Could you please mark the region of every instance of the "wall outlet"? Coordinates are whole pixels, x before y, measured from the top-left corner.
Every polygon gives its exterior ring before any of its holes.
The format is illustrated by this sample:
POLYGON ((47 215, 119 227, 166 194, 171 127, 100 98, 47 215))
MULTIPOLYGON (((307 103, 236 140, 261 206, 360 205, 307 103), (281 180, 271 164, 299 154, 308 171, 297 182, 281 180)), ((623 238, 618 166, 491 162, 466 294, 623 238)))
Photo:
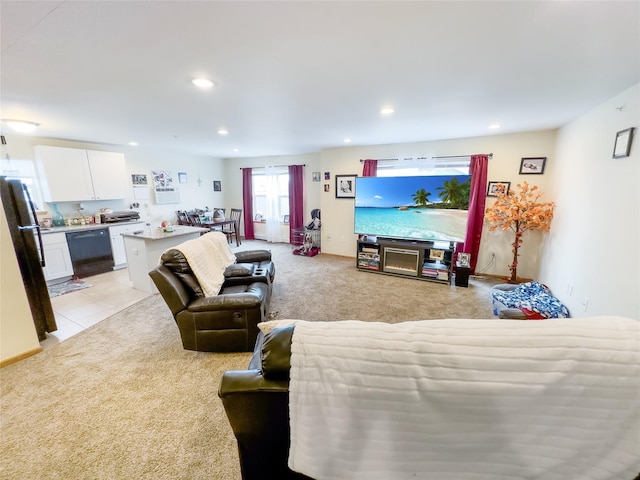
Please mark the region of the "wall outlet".
POLYGON ((588 305, 589 301, 587 297, 583 297, 582 304, 581 304, 584 311, 586 312, 588 308, 588 305))

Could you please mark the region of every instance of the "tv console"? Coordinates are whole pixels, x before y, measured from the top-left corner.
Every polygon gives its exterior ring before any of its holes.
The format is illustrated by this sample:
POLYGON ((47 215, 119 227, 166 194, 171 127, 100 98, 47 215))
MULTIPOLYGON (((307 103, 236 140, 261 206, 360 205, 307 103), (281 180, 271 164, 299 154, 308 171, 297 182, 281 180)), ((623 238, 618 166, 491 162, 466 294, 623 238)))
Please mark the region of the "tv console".
POLYGON ((357 265, 358 270, 412 278, 423 280, 450 284, 452 275, 451 267, 456 245, 455 241, 424 241, 401 239, 384 238, 367 235, 360 235, 357 244, 357 265))

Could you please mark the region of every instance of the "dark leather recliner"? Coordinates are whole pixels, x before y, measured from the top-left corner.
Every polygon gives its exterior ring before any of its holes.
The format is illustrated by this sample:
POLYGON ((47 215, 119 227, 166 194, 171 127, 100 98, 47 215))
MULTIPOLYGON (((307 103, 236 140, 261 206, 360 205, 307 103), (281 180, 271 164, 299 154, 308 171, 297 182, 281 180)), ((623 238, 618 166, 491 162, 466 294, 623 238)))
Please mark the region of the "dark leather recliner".
POLYGON ((257 324, 268 319, 271 288, 276 269, 271 261, 271 253, 265 250, 241 252, 235 253, 239 263, 231 265, 225 273, 225 281, 217 295, 206 297, 188 263, 181 252, 172 248, 162 255, 160 264, 148 273, 171 311, 178 327, 184 348, 189 350, 222 352, 239 351, 251 351, 255 344, 258 333, 257 324))
POLYGON ((289 400, 289 378, 291 347, 291 342, 294 326, 276 328, 265 335, 259 332, 253 356, 247 370, 228 371, 224 373, 218 393, 237 441, 243 480, 261 480, 269 478, 281 480, 311 480, 306 476, 289 469, 287 464, 289 451, 290 437, 288 404, 289 400))

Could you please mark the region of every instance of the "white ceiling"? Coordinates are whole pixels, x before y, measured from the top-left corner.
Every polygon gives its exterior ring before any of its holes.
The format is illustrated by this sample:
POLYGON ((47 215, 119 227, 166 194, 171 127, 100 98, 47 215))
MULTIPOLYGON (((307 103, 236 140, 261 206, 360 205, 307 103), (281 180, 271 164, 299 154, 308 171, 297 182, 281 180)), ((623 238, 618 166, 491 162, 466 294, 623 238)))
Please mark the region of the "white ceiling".
POLYGON ((1 1, 0 6, 1 28, 1 117, 32 120, 41 124, 36 136, 118 145, 137 140, 140 146, 223 158, 299 154, 345 145, 344 137, 352 138, 352 145, 398 143, 478 136, 558 127, 640 81, 640 3, 636 1, 498 1, 402 2, 398 1, 312 2, 184 1, 1 1), (205 92, 190 84, 194 76, 208 76, 217 86, 205 92), (387 118, 379 114, 380 107, 391 105, 397 111, 387 118), (225 138, 216 133, 221 126, 230 131, 225 138), (500 123, 501 130, 488 130, 491 123, 500 123))

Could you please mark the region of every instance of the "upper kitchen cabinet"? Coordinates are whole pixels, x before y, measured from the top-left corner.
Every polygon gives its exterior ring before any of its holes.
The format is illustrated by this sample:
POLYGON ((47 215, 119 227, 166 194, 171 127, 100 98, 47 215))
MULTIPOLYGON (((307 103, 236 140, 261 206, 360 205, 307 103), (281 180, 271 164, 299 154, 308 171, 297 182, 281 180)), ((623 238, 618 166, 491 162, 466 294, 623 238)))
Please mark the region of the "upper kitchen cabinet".
POLYGON ((121 199, 127 197, 126 167, 124 154, 120 153, 88 150, 62 147, 40 146, 35 146, 34 149, 37 168, 43 185, 44 201, 52 202, 121 199))

